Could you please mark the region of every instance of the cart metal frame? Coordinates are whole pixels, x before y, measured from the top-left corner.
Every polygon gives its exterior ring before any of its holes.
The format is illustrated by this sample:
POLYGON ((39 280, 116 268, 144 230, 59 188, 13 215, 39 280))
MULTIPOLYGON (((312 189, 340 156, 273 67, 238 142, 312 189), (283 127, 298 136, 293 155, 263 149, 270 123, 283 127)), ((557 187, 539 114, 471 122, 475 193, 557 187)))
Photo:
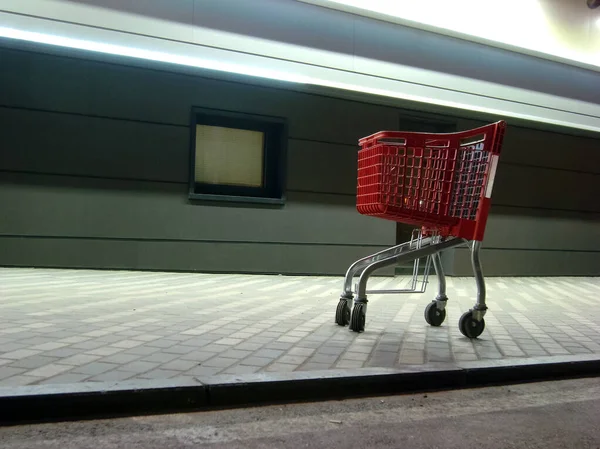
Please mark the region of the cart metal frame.
POLYGON ((358 260, 351 265, 345 275, 344 286, 336 312, 336 323, 340 325, 350 324, 350 330, 360 332, 364 331, 368 299, 368 294, 426 293, 430 268, 433 265, 438 281, 438 290, 436 298, 426 307, 425 316, 427 323, 436 326, 441 325, 445 317, 445 309, 448 298, 446 290, 446 280, 440 256, 444 250, 465 246, 471 249, 471 261, 477 287, 477 297, 475 305, 464 315, 459 326, 461 330, 475 337, 471 331, 478 331, 487 310, 485 281, 480 258, 481 242, 452 237, 445 239, 439 236, 423 237, 420 231, 416 239, 389 248, 358 260), (406 262, 414 260, 412 280, 409 288, 401 289, 367 290, 367 284, 372 274, 380 269, 406 262), (419 284, 419 261, 422 257, 426 259, 422 281, 419 284), (353 310, 349 307, 351 301, 354 305, 353 310), (464 329, 466 323, 471 329, 464 329), (359 281, 354 283, 356 277, 359 281))

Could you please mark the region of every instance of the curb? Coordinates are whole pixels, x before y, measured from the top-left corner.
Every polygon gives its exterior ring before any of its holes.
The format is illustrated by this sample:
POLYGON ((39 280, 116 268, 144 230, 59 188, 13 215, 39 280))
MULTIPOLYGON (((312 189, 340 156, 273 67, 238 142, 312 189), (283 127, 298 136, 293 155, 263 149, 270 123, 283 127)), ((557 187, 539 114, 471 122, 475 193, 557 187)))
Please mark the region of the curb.
POLYGON ((226 375, 198 378, 193 381, 161 380, 66 384, 0 388, 0 426, 45 422, 122 417, 128 416, 188 412, 283 403, 348 399, 362 397, 488 386, 594 376, 600 376, 600 355, 591 355, 469 362, 452 364, 431 364, 394 369, 372 368, 282 373, 262 373, 236 376, 226 375))

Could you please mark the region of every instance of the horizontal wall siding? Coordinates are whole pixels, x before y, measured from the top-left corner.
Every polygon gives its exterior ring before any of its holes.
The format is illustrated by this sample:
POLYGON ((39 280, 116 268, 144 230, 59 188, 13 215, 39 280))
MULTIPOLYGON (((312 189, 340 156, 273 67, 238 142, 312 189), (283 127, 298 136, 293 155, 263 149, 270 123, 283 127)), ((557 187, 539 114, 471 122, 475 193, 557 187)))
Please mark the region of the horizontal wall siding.
POLYGON ((187 202, 187 186, 144 182, 106 180, 75 177, 3 174, 1 178, 0 202, 3 206, 3 218, 0 222, 0 234, 25 236, 119 238, 152 240, 169 239, 184 240, 254 242, 365 246, 390 244, 389 224, 381 220, 359 215, 356 211, 353 197, 340 195, 289 193, 289 203, 283 208, 258 207, 253 205, 235 207, 187 202))
POLYGON ((396 129, 398 125, 398 111, 393 108, 277 89, 164 72, 40 54, 1 50, 0 66, 12 69, 0 71, 0 100, 2 105, 57 112, 66 112, 84 115, 188 126, 190 119, 190 106, 194 106, 284 117, 289 118, 289 137, 356 145, 359 138, 380 129, 396 129))
POLYGON ((502 155, 502 162, 520 164, 524 166, 543 167, 589 173, 600 174, 600 138, 592 138, 562 134, 558 132, 547 132, 514 126, 505 133, 502 155))
POLYGON ((494 204, 505 206, 515 206, 536 209, 549 209, 579 212, 600 212, 600 173, 578 172, 557 169, 500 163, 496 176, 493 193, 494 204))
POLYGON ((88 176, 107 178, 132 179, 186 183, 188 174, 189 146, 189 127, 95 117, 66 113, 60 113, 0 107, 0 121, 3 131, 0 141, 2 145, 0 152, 0 167, 6 171, 20 171, 36 173, 88 176))
MULTIPOLYGON (((68 113, 59 113, 0 107, 0 121, 4 130, 0 140, 3 144, 0 150, 0 167, 7 172, 11 171, 39 174, 58 174, 94 177, 157 181, 188 184, 189 145, 189 126, 169 125, 87 116, 68 113), (17 144, 19 151, 13 151, 17 144)), ((291 138, 288 144, 288 189, 295 191, 326 192, 354 196, 356 185, 357 157, 357 145, 331 143, 291 138)))
MULTIPOLYGON (((341 274, 354 259, 395 243, 396 227, 392 222, 361 216, 355 209, 357 139, 383 129, 429 131, 472 128, 483 123, 446 117, 444 127, 436 123, 436 118, 407 120, 403 109, 334 97, 281 89, 282 83, 254 85, 72 58, 0 49, 0 66, 10 68, 0 71, 0 203, 3 213, 0 222, 0 265, 32 266, 341 274), (247 205, 192 203, 187 198, 190 111, 193 106, 283 117, 289 120, 287 203, 281 208, 247 205)), ((484 242, 484 267, 486 275, 529 274, 535 275, 592 274, 600 268, 600 139, 523 128, 509 124, 493 194, 493 204, 484 242)), ((471 274, 467 250, 447 253, 445 260, 449 275, 471 274)))
POLYGON ((524 208, 494 206, 488 220, 484 243, 485 248, 558 250, 565 251, 571 250, 580 251, 600 251, 600 214, 578 213, 572 213, 524 208))
POLYGON ((4 259, 1 265, 26 267, 35 266, 62 268, 93 268, 116 269, 193 271, 258 273, 326 275, 339 274, 345 271, 354 260, 379 250, 379 247, 329 246, 304 244, 302 245, 228 242, 151 241, 97 239, 55 238, 21 238, 0 236, 0 253, 11 255, 10 259, 4 259))
POLYGON ((0 64, 11 69, 0 72, 0 204, 4 213, 0 225, 0 265, 181 270, 342 274, 353 260, 395 243, 395 224, 357 214, 355 200, 357 138, 381 129, 397 129, 400 114, 393 108, 283 90, 95 62, 9 50, 0 50, 0 64), (289 120, 287 203, 282 207, 191 202, 187 199, 189 164, 189 121, 192 106, 284 117, 289 120))

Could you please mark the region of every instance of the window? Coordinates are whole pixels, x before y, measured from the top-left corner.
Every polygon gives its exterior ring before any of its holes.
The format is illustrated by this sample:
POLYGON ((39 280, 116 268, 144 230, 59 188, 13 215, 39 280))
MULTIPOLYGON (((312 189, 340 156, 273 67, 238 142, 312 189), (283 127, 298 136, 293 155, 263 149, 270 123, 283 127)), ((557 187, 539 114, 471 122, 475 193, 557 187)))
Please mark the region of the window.
POLYGON ((279 118, 207 109, 194 108, 192 112, 190 195, 190 199, 282 204, 284 200, 285 170, 285 161, 287 142, 287 125, 284 119, 279 118))

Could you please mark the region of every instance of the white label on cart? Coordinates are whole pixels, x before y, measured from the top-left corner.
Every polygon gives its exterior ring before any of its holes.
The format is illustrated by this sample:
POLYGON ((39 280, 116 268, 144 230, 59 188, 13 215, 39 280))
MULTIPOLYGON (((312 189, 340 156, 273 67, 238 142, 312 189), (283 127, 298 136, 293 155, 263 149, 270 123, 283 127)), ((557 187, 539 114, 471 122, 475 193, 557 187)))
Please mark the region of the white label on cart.
POLYGON ((492 155, 491 158, 490 170, 489 172, 485 195, 486 198, 491 198, 492 191, 496 173, 497 165, 498 165, 499 155, 492 155))

